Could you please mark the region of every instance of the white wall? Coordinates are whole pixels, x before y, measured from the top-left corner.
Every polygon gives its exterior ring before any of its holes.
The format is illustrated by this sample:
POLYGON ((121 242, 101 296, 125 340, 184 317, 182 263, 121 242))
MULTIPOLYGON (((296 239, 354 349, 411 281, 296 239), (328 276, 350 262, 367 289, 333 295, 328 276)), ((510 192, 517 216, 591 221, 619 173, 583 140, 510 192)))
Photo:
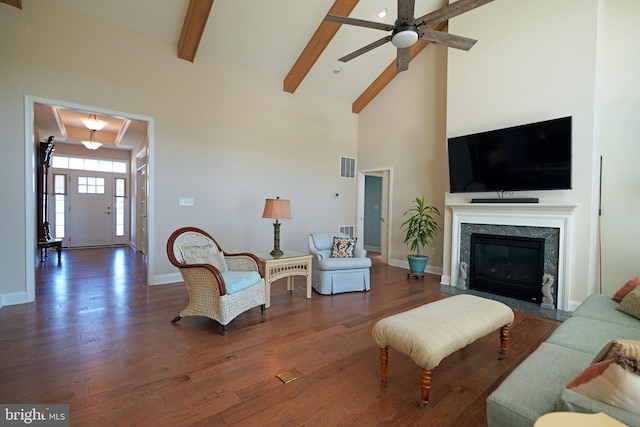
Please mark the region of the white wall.
POLYGON ((637 22, 640 15, 640 3, 636 0, 608 0, 602 2, 602 15, 601 54, 599 60, 601 67, 599 115, 601 119, 601 126, 597 133, 602 146, 603 165, 602 220, 602 257, 603 293, 611 295, 627 280, 640 274, 640 170, 638 166, 640 155, 640 87, 637 80, 640 75, 640 55, 635 53, 640 39, 640 27, 637 22))
MULTIPOLYGON (((612 122, 613 111, 609 110, 609 116, 601 114, 601 98, 614 105, 630 96, 623 89, 635 85, 631 72, 613 75, 611 67, 604 68, 607 75, 601 75, 601 61, 606 60, 600 51, 603 32, 617 34, 619 44, 613 53, 610 42, 604 45, 607 54, 616 57, 618 66, 630 59, 639 39, 636 29, 634 39, 623 38, 617 21, 623 14, 628 22, 637 14, 638 6, 616 0, 568 0, 561 2, 550 0, 513 0, 493 2, 450 22, 450 32, 479 39, 477 43, 469 53, 451 51, 449 55, 447 133, 449 137, 565 116, 573 116, 573 189, 566 191, 523 192, 523 196, 539 197, 542 202, 566 202, 578 204, 574 219, 573 255, 571 265, 572 280, 570 300, 578 303, 599 288, 598 249, 598 195, 599 159, 604 146, 608 152, 626 153, 634 138, 637 146, 637 125, 627 116, 620 122, 615 140, 604 137, 597 129, 612 122), (605 26, 601 26, 601 4, 612 4, 620 16, 610 16, 605 26), (603 93, 598 93, 602 82, 617 79, 616 83, 602 87, 603 93)), ((618 189, 618 203, 632 199, 637 206, 638 192, 628 187, 622 190, 620 176, 638 177, 628 160, 614 166, 620 173, 609 175, 609 187, 618 189)), ((617 216, 615 203, 611 203, 607 246, 611 246, 614 235, 625 232, 626 224, 638 221, 627 213, 617 216)), ((604 283, 616 283, 605 288, 611 294, 624 277, 628 277, 631 269, 637 271, 638 249, 627 246, 635 256, 635 265, 631 266, 633 255, 625 257, 628 266, 618 279, 605 278, 604 283)), ((447 201, 469 201, 470 195, 447 195, 447 201)), ((639 99, 631 97, 629 108, 637 117, 639 99)), ((615 275, 614 265, 603 273, 615 275)), ((633 58, 632 64, 637 73, 638 60, 633 58)), ((444 275, 448 275, 450 269, 445 262, 444 275)), ((445 241, 445 250, 450 250, 450 241, 445 241)))
POLYGON ((0 267, 4 274, 0 287, 0 305, 14 303, 27 299, 26 288, 37 262, 35 241, 26 243, 27 227, 33 227, 34 221, 26 210, 27 200, 35 200, 32 187, 25 192, 25 174, 31 174, 33 158, 25 158, 25 142, 30 140, 25 122, 25 95, 139 115, 153 118, 152 170, 154 209, 150 231, 153 237, 150 255, 155 258, 148 280, 153 283, 177 278, 165 255, 166 239, 175 228, 186 225, 200 226, 210 231, 227 251, 267 252, 273 248, 273 221, 261 218, 264 199, 277 196, 291 199, 293 219, 282 221, 281 247, 295 250, 307 250, 306 235, 312 231, 337 229, 338 225, 355 223, 355 181, 338 178, 339 156, 357 156, 357 116, 351 113, 351 106, 317 94, 289 94, 282 91, 282 82, 227 63, 217 62, 201 54, 194 63, 177 59, 175 46, 43 0, 25 1, 23 10, 2 5, 0 13, 0 127, 3 131, 0 167, 3 225, 0 229, 0 267), (178 197, 194 197, 196 206, 188 208, 178 206, 178 197), (336 191, 342 195, 338 200, 331 197, 336 191))

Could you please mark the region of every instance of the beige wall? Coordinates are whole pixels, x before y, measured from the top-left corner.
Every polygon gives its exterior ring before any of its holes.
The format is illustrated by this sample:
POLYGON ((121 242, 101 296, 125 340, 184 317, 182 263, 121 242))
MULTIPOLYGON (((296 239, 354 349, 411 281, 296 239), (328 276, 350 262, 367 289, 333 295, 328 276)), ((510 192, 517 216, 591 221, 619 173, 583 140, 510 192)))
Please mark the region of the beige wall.
MULTIPOLYGON (((389 264, 407 267, 406 255, 412 253, 403 241, 404 236, 401 228, 402 216, 416 197, 424 196, 426 202, 444 211, 444 194, 448 189, 448 179, 446 161, 445 126, 447 49, 437 46, 428 46, 411 62, 409 71, 400 74, 359 114, 358 131, 358 147, 359 169, 371 170, 388 167, 392 168, 391 208, 389 256, 389 264)), ((442 267, 442 232, 434 241, 435 255, 427 248, 429 259, 426 271, 439 274, 442 267)))
MULTIPOLYGON (((638 116, 638 99, 633 74, 638 72, 638 60, 630 57, 636 43, 627 37, 633 34, 636 41, 640 39, 636 30, 623 35, 631 23, 631 17, 637 17, 638 5, 616 0, 571 0, 560 2, 552 0, 513 0, 494 2, 453 20, 450 25, 450 32, 476 38, 480 41, 469 53, 451 51, 449 57, 447 129, 448 137, 564 116, 573 116, 573 189, 566 191, 522 192, 522 196, 540 197, 541 202, 564 202, 577 204, 573 225, 570 301, 575 305, 599 288, 598 250, 598 192, 599 158, 603 150, 612 156, 616 171, 606 175, 609 192, 603 210, 609 213, 607 227, 603 236, 605 248, 613 248, 617 236, 626 232, 635 223, 634 230, 638 230, 638 218, 619 206, 625 204, 638 205, 638 187, 620 186, 622 177, 628 177, 637 184, 639 175, 629 160, 616 161, 631 153, 637 158, 637 126, 631 116, 638 116), (613 113, 610 107, 624 101, 631 113, 622 117, 613 113), (597 130, 609 128, 616 121, 615 139, 597 130), (604 16, 602 5, 608 5, 616 15, 604 16), (630 70, 620 73, 613 71, 624 64, 631 65, 630 70), (601 64, 608 56, 612 62, 602 70, 601 64), (603 109, 603 99, 610 105, 603 109)), ((635 238, 626 239, 624 269, 607 254, 604 272, 605 293, 613 293, 622 280, 637 274, 638 249, 630 243, 637 240, 637 231, 633 231, 635 238)), ((467 201, 470 195, 447 195, 447 201, 467 201)), ((444 276, 451 271, 445 261, 444 276)), ((447 239, 444 250, 450 250, 450 243, 447 239)))
POLYGON ((4 279, 0 284, 0 306, 27 300, 27 283, 32 280, 36 257, 35 242, 26 244, 27 227, 32 227, 33 221, 25 207, 35 199, 32 187, 25 191, 25 174, 31 174, 32 160, 26 156, 25 95, 152 118, 152 191, 153 203, 150 283, 160 283, 176 279, 175 269, 167 262, 165 251, 166 239, 175 228, 186 225, 200 226, 211 232, 227 251, 267 252, 273 248, 273 221, 261 218, 265 198, 278 196, 291 199, 293 219, 283 221, 281 247, 295 250, 307 250, 306 237, 310 231, 336 230, 339 225, 355 223, 355 180, 338 178, 340 155, 356 157, 357 116, 351 113, 351 105, 316 94, 289 94, 282 91, 282 81, 202 56, 192 63, 177 59, 175 46, 43 0, 25 2, 23 11, 3 5, 0 11, 0 126, 3 130, 0 176, 7 185, 2 186, 4 226, 0 228, 0 265, 4 279), (178 197, 194 197, 196 206, 188 208, 178 206, 178 197), (331 197, 336 191, 342 196, 338 199, 331 197))

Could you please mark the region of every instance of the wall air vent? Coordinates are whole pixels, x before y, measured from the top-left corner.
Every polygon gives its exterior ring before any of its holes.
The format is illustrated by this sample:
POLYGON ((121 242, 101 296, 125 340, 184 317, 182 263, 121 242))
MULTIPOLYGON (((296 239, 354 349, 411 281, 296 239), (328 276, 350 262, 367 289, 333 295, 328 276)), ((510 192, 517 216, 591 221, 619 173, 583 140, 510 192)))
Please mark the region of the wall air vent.
POLYGON ((352 239, 354 237, 355 227, 356 226, 350 225, 346 226, 340 226, 339 228, 339 232, 349 235, 352 239))
POLYGON ((355 178, 355 162, 356 162, 355 158, 344 157, 340 157, 340 177, 347 178, 355 178))

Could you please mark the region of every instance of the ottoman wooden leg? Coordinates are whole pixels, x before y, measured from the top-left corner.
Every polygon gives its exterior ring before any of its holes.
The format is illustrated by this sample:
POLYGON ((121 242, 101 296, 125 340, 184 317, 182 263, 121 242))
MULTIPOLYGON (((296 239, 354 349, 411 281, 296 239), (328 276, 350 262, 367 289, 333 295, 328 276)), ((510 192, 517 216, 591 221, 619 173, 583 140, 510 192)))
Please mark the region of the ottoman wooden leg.
POLYGON ((420 406, 425 409, 428 405, 428 400, 430 388, 431 380, 431 370, 421 369, 421 397, 420 406))
POLYGON ((388 358, 388 347, 380 348, 379 356, 380 356, 381 379, 382 382, 387 382, 387 378, 388 358))
POLYGON ((509 326, 503 326, 500 330, 501 348, 501 352, 502 354, 506 353, 507 347, 507 343, 509 336, 509 326))

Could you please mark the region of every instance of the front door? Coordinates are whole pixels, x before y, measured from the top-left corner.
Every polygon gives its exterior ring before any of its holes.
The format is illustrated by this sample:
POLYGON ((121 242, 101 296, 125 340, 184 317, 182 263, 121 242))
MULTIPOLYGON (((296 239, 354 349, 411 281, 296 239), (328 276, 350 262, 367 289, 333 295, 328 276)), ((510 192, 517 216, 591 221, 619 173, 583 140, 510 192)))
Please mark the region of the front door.
POLYGON ((114 223, 112 211, 112 205, 113 195, 111 174, 87 171, 70 171, 70 177, 69 194, 70 198, 69 227, 69 247, 100 246, 113 245, 113 231, 114 223))

